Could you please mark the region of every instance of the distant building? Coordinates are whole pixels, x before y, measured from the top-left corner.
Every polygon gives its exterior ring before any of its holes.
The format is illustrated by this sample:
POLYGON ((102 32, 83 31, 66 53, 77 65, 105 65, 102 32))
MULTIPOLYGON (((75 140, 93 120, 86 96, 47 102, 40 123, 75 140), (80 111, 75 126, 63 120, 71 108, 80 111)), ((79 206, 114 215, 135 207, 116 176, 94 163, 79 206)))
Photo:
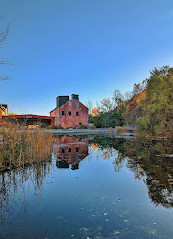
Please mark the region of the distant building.
POLYGON ((8 108, 7 104, 0 104, 0 123, 2 121, 2 117, 5 116, 9 115, 8 114, 8 108))
POLYGON ((38 115, 28 114, 19 115, 13 114, 11 114, 6 116, 4 115, 1 117, 3 121, 6 121, 15 123, 19 123, 26 126, 38 126, 49 125, 53 125, 54 123, 54 118, 49 116, 38 115))
POLYGON ((7 116, 8 114, 8 108, 7 104, 0 104, 0 112, 2 115, 7 116))
POLYGON ((78 128, 82 125, 88 126, 88 108, 79 101, 79 96, 72 93, 71 100, 69 100, 69 96, 58 96, 56 100, 57 102, 57 107, 53 110, 50 112, 50 116, 53 117, 54 117, 54 123, 56 126, 60 126, 64 128, 69 127, 69 128, 73 128, 77 127, 78 128))

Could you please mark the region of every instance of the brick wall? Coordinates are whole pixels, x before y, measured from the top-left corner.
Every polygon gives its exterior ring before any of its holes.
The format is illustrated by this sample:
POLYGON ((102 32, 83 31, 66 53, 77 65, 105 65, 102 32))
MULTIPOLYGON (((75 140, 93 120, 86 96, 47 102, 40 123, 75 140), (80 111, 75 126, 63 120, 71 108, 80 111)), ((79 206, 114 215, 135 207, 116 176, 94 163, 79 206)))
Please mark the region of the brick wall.
POLYGON ((85 106, 80 102, 76 100, 70 100, 67 102, 59 108, 56 109, 50 113, 50 116, 55 117, 55 122, 53 123, 57 126, 60 126, 64 128, 69 127, 75 128, 76 127, 80 127, 80 125, 84 125, 88 126, 88 108, 85 106), (75 113, 78 112, 78 115, 75 113), (63 114, 64 111, 64 116, 63 114), (71 116, 70 114, 71 111, 71 116))

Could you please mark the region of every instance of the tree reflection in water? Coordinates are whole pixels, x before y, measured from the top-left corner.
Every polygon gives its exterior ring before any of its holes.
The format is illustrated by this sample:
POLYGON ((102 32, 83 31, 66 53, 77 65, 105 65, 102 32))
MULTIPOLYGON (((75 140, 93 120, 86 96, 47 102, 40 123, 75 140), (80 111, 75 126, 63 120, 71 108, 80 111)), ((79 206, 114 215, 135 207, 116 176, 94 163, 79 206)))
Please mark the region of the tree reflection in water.
POLYGON ((53 164, 50 162, 45 162, 39 164, 30 166, 24 169, 20 168, 21 169, 12 170, 8 172, 1 173, 0 176, 0 215, 1 215, 0 219, 0 223, 8 223, 8 219, 14 214, 15 214, 15 216, 20 214, 26 210, 27 203, 26 194, 30 192, 31 187, 34 193, 35 197, 38 197, 40 193, 43 189, 43 186, 45 182, 47 176, 52 172, 53 168, 53 164))
POLYGON ((93 141, 100 149, 106 151, 109 156, 113 156, 112 149, 117 150, 118 154, 113 164, 116 172, 120 171, 126 161, 127 166, 134 174, 135 178, 139 179, 143 179, 148 188, 148 193, 150 198, 155 205, 161 205, 167 208, 173 207, 173 154, 171 144, 172 146, 172 142, 164 140, 164 141, 156 141, 136 140, 118 139, 107 137, 95 137, 93 141))

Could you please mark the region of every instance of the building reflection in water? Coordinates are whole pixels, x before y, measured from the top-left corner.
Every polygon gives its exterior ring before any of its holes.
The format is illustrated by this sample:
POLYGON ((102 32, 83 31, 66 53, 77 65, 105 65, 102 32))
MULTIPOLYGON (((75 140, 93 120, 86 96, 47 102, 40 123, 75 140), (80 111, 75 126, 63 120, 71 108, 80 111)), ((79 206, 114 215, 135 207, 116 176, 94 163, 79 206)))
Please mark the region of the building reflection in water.
POLYGON ((71 168, 72 170, 79 169, 79 162, 88 156, 88 139, 86 138, 81 138, 79 135, 78 137, 74 136, 63 136, 61 137, 56 139, 55 143, 56 147, 56 156, 57 154, 56 166, 59 168, 69 168, 71 164, 71 168))

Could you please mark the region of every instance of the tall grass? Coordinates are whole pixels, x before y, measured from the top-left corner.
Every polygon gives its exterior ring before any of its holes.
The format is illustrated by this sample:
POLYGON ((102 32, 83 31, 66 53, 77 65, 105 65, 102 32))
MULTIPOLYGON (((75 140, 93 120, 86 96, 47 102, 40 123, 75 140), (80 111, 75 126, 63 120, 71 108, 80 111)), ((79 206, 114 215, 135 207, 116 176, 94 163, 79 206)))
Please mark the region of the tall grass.
POLYGON ((0 130, 0 171, 18 167, 23 167, 30 164, 34 163, 38 163, 50 159, 52 151, 53 135, 50 133, 45 132, 45 130, 38 128, 34 130, 28 130, 23 126, 16 124, 6 123, 8 124, 1 125, 0 130))

